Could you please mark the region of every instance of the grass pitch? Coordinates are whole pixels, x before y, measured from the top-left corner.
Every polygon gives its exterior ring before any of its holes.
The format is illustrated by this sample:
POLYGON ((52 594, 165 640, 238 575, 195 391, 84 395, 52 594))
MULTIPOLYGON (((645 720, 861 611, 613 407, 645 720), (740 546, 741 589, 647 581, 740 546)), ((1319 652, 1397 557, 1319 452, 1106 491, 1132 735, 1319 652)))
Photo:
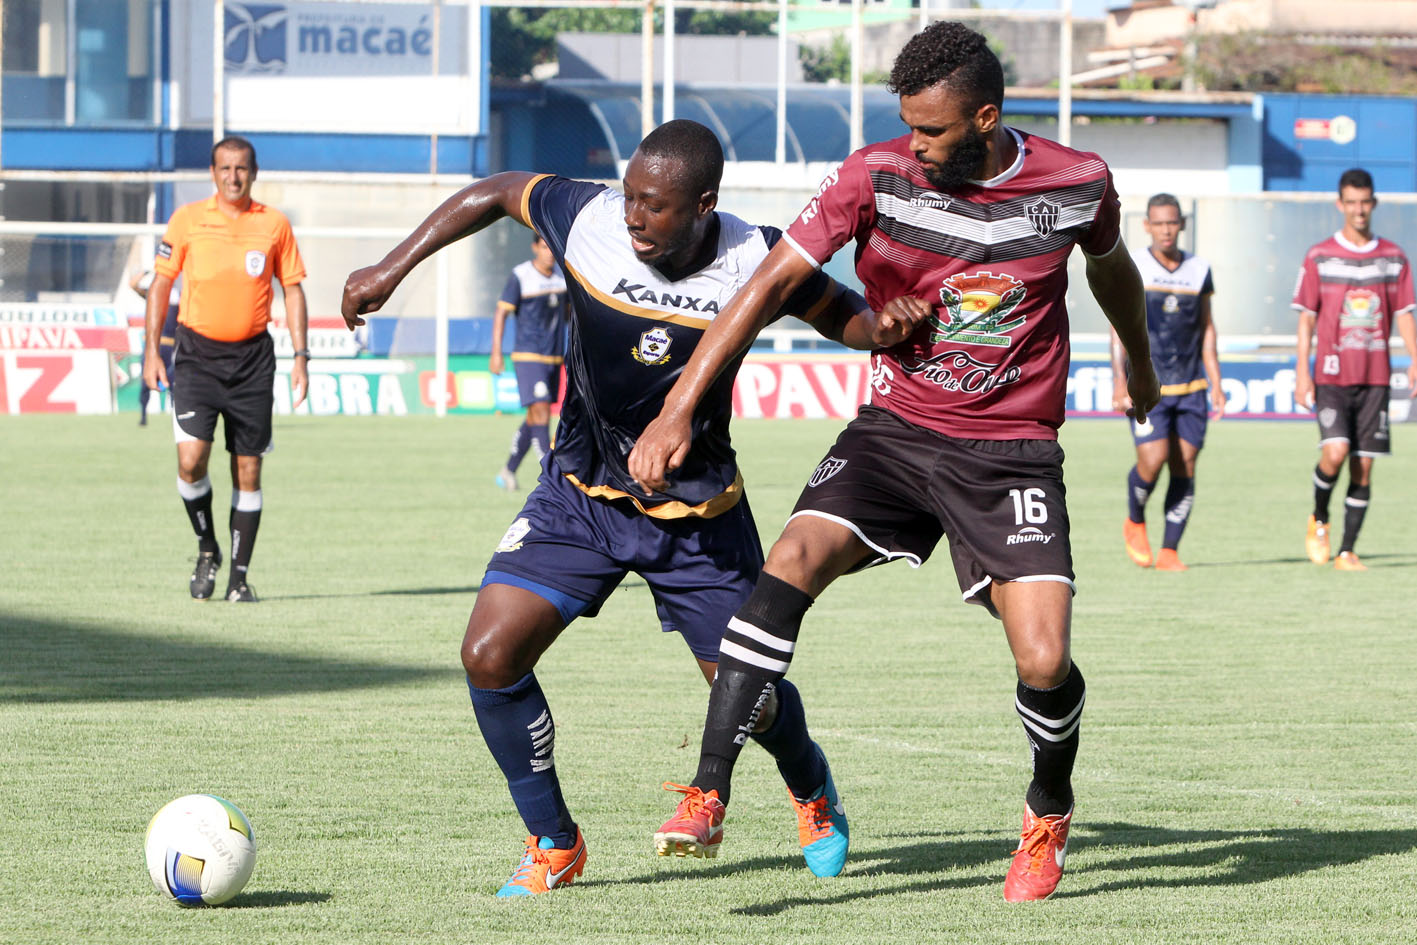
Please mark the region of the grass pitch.
MULTIPOLYGON (((1073 421, 1064 430, 1076 569, 1074 652, 1089 682, 1069 869, 1053 901, 1009 907, 1000 895, 1027 779, 1025 742, 1014 711, 1012 666, 998 625, 961 602, 944 551, 917 572, 898 564, 838 582, 808 614, 793 671, 852 818, 852 854, 843 877, 818 881, 802 866, 784 790, 764 752, 745 751, 719 860, 656 859, 649 836, 674 805, 658 783, 692 777, 707 691, 683 643, 658 632, 647 588, 632 575, 597 619, 574 623, 537 669, 558 721, 557 767, 591 850, 583 883, 533 901, 492 898, 518 859, 523 829, 474 724, 456 654, 486 558, 522 501, 490 486, 516 419, 279 418, 251 581, 264 601, 255 607, 189 601, 185 585, 195 547, 174 488, 174 455, 165 423, 141 429, 129 415, 101 418, 0 417, 0 941, 17 943, 762 942, 1399 943, 1417 936, 1417 814, 1411 791, 1417 771, 1417 650, 1410 637, 1417 527, 1417 430, 1397 429, 1395 457, 1378 462, 1373 502, 1358 550, 1372 570, 1350 575, 1308 564, 1301 549, 1316 435, 1310 424, 1213 424, 1179 575, 1141 571, 1127 562, 1119 538, 1131 444, 1121 421, 1073 421), (228 907, 187 911, 158 899, 142 863, 146 821, 165 802, 187 792, 216 792, 239 803, 254 823, 260 855, 249 887, 228 907)), ((770 542, 839 422, 739 422, 735 435, 764 539, 770 542)), ((213 464, 218 507, 226 502, 228 474, 213 464)), ((1153 543, 1161 526, 1160 494, 1152 498, 1153 543)))

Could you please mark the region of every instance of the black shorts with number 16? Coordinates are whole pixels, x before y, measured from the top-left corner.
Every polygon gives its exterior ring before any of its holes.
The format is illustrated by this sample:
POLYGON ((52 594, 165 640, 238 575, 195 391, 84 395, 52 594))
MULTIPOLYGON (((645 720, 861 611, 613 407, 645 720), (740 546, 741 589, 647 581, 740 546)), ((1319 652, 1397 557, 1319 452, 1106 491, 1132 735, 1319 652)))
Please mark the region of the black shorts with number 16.
POLYGON ((871 551, 853 571, 901 558, 917 567, 927 559, 942 535, 948 537, 956 574, 964 599, 993 609, 988 590, 992 581, 1057 581, 1074 587, 1062 465, 1064 452, 1055 440, 977 440, 948 437, 916 426, 883 409, 865 406, 839 437, 802 492, 792 516, 817 516, 848 527, 871 551))

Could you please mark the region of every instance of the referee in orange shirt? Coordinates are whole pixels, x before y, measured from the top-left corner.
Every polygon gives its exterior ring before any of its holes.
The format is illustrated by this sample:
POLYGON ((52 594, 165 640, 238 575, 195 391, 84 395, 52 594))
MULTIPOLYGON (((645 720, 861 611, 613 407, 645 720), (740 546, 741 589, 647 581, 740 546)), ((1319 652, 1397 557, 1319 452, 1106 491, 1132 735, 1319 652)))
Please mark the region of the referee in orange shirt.
POLYGON ((154 390, 170 381, 157 349, 171 283, 183 274, 174 359, 172 402, 178 461, 177 487, 199 542, 198 558, 189 582, 192 599, 210 599, 223 558, 212 521, 212 488, 207 469, 218 415, 222 416, 233 484, 230 526, 232 564, 226 595, 228 602, 255 602, 257 598, 246 580, 262 510, 261 473, 262 456, 272 449, 273 390, 276 364, 273 341, 267 330, 273 297, 272 280, 278 278, 283 288, 288 327, 295 352, 291 378, 295 405, 302 403, 308 388, 307 312, 301 282, 307 275, 288 220, 281 212, 251 199, 250 192, 258 171, 255 150, 248 140, 233 135, 215 143, 210 156, 215 196, 182 206, 172 216, 158 250, 153 282, 147 297, 144 383, 154 390))

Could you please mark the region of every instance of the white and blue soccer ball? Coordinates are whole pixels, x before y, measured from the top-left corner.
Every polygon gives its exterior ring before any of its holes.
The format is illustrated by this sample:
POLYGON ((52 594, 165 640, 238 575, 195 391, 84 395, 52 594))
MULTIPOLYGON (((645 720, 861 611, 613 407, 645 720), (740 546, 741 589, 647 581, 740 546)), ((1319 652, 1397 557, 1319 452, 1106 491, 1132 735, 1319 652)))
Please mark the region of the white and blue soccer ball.
POLYGON ((178 798, 159 810, 148 826, 145 844, 147 866, 152 881, 163 895, 185 906, 214 905, 225 903, 239 893, 250 878, 256 860, 256 848, 251 824, 245 815, 234 803, 213 795, 193 794, 178 798))

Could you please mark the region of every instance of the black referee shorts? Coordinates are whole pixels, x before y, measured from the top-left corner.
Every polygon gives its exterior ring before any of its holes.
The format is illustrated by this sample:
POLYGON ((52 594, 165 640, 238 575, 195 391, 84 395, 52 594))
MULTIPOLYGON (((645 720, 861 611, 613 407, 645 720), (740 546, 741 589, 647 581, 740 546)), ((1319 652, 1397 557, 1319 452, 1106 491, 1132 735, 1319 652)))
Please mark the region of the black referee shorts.
POLYGON ((1058 581, 1075 589, 1062 470, 1063 452, 1056 440, 977 440, 953 438, 918 427, 883 409, 865 406, 843 432, 803 489, 792 516, 811 515, 834 521, 853 531, 872 551, 853 571, 901 558, 917 567, 927 559, 942 535, 946 535, 963 599, 994 609, 988 591, 992 581, 1058 581))
POLYGON ((218 415, 223 418, 227 452, 237 455, 262 455, 272 448, 273 389, 276 363, 273 340, 267 331, 241 342, 217 342, 179 324, 173 358, 172 399, 175 438, 179 441, 190 440, 213 441, 218 415))

